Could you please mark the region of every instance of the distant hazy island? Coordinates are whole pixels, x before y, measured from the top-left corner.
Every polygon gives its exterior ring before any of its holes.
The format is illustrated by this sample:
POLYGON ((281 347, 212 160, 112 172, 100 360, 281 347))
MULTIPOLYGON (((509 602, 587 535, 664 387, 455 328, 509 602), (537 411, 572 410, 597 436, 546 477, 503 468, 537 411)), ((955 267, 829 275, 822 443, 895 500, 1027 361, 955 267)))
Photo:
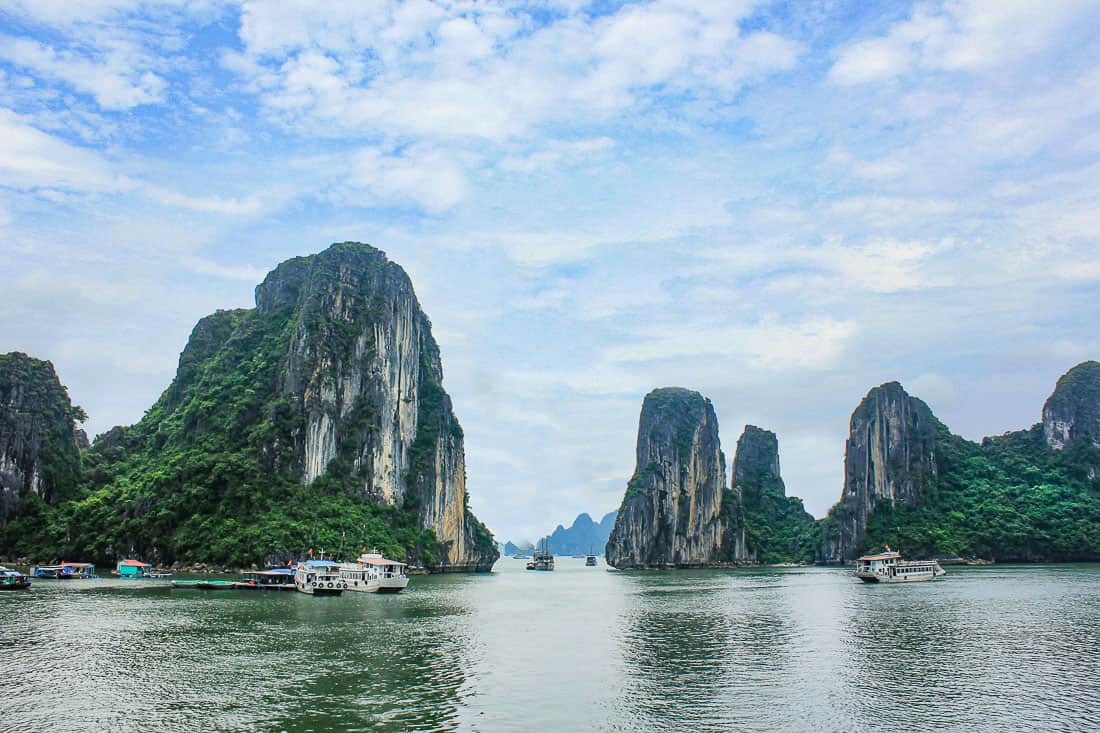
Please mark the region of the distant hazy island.
POLYGON ((1042 410, 1042 420, 1033 427, 973 443, 951 433, 926 405, 893 381, 872 389, 853 412, 845 452, 845 475, 841 498, 824 519, 815 522, 797 498, 787 497, 780 473, 777 436, 768 431, 747 425, 737 444, 731 481, 727 484, 716 416, 709 400, 696 392, 678 388, 657 389, 645 397, 639 423, 636 470, 628 485, 606 552, 610 564, 623 568, 697 567, 737 564, 849 561, 864 551, 890 542, 914 556, 980 558, 998 561, 1067 561, 1100 559, 1100 363, 1088 360, 1063 375, 1042 410))
POLYGON ((568 529, 560 524, 548 535, 539 539, 535 542, 507 542, 503 549, 504 555, 513 555, 519 553, 528 553, 536 547, 544 547, 551 553, 563 555, 602 554, 615 522, 617 511, 605 514, 597 524, 588 513, 580 513, 568 529))
MULTIPOLYGON (((70 400, 51 363, 17 352, 0 355, 0 556, 38 560, 77 558, 106 562, 132 554, 158 563, 203 562, 242 565, 284 561, 314 546, 347 553, 365 544, 433 571, 487 570, 500 555, 491 533, 468 509, 463 433, 443 385, 440 353, 406 272, 370 245, 349 242, 281 263, 256 289, 256 308, 218 311, 198 322, 180 358, 176 378, 136 425, 111 429, 90 443, 76 425, 86 417, 70 400)), ((639 418, 636 465, 619 510, 596 523, 585 513, 568 529, 560 526, 545 539, 556 554, 580 554, 604 549, 609 562, 621 568, 697 567, 765 563, 841 562, 888 541, 911 555, 1033 561, 1100 560, 1100 362, 1078 364, 1060 379, 1034 427, 973 443, 951 433, 922 402, 893 381, 872 389, 852 413, 841 499, 822 520, 815 520, 783 485, 776 434, 750 425, 739 436, 728 481, 714 408, 698 391, 660 388, 646 395, 639 418)))

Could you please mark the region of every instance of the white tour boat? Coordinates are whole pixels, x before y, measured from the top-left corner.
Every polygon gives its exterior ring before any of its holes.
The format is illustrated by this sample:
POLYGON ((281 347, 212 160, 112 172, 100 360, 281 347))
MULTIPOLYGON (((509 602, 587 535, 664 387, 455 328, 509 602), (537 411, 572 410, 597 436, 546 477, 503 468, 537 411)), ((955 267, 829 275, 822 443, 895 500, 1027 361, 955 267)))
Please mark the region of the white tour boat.
POLYGON ((389 593, 398 593, 408 586, 409 579, 405 571, 405 563, 387 559, 378 553, 363 553, 355 564, 344 564, 341 568, 342 577, 348 582, 348 589, 368 592, 389 593), (358 581, 363 585, 357 586, 353 584, 358 581))
POLYGON ((856 560, 855 576, 865 583, 892 583, 926 581, 947 574, 936 560, 920 561, 903 561, 899 552, 891 551, 887 545, 885 551, 879 554, 862 556, 856 560))
POLYGON ((324 560, 309 560, 297 566, 295 574, 295 585, 298 591, 313 595, 338 595, 347 588, 347 584, 340 575, 340 565, 336 562, 324 560))
POLYGON ((378 573, 379 585, 377 592, 382 593, 399 593, 408 586, 409 578, 405 571, 406 564, 398 561, 386 559, 377 553, 367 553, 360 556, 359 563, 374 567, 378 573))
POLYGON ((379 576, 377 570, 372 566, 366 566, 356 563, 343 563, 340 567, 340 576, 347 586, 346 590, 360 592, 377 592, 379 587, 379 576))

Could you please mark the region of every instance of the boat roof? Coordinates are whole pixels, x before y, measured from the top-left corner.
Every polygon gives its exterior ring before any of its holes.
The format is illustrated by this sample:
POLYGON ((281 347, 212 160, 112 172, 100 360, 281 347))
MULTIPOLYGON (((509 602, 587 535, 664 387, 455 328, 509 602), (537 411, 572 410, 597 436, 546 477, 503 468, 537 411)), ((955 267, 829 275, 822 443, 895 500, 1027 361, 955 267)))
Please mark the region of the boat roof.
POLYGON ((60 565, 62 567, 94 567, 94 563, 78 562, 72 562, 62 561, 60 565))
POLYGON ((119 566, 134 567, 152 567, 151 563, 146 563, 138 560, 128 559, 127 560, 123 560, 118 563, 119 566))
POLYGON ((895 559, 900 557, 900 553, 892 551, 885 552, 874 555, 868 555, 862 556, 857 560, 866 561, 888 559, 895 559))
POLYGON ((256 571, 252 574, 259 575, 272 576, 293 575, 295 571, 291 568, 275 568, 262 571, 256 571))
POLYGON ((381 557, 366 557, 366 556, 359 559, 359 564, 363 565, 380 566, 403 566, 405 563, 393 560, 386 559, 381 557))

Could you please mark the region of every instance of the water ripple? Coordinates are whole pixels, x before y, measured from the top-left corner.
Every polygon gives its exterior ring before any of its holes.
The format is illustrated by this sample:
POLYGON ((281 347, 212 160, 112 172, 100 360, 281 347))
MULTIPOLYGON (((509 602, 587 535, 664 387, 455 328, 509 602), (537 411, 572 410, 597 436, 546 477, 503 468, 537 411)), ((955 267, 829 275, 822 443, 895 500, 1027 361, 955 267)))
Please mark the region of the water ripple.
POLYGON ((165 584, 115 581, 37 583, 29 592, 0 595, 0 697, 5 704, 0 728, 22 731, 299 731, 509 730, 705 731, 754 730, 1100 730, 1100 567, 1094 565, 955 569, 944 581, 905 587, 860 585, 842 570, 818 569, 605 573, 564 558, 554 574, 525 573, 521 563, 504 560, 493 575, 419 578, 399 597, 352 594, 340 597, 173 590, 165 584))

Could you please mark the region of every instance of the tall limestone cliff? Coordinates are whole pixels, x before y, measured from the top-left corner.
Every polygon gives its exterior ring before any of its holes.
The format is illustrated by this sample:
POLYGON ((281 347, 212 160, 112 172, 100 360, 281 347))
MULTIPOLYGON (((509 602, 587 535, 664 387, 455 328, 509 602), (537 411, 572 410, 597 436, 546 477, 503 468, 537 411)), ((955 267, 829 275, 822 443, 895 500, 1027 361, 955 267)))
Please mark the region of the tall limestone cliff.
POLYGON ((405 271, 372 246, 351 242, 334 245, 319 254, 284 261, 256 289, 256 309, 218 312, 198 322, 181 356, 176 379, 139 425, 103 436, 92 449, 101 459, 100 480, 120 492, 128 514, 137 519, 159 512, 169 537, 150 543, 142 537, 117 537, 123 544, 164 558, 246 556, 287 546, 300 549, 329 541, 328 550, 348 554, 365 543, 399 542, 414 560, 437 570, 487 570, 498 555, 490 534, 467 509, 463 433, 445 390, 439 350, 405 271), (263 516, 274 537, 253 537, 250 529, 225 521, 233 512, 263 516), (144 451, 145 470, 126 476, 134 462, 121 457, 144 451), (214 536, 219 549, 194 548, 214 536), (221 542, 224 532, 235 536, 233 542, 221 542), (414 531, 432 531, 433 540, 414 531))
POLYGON ((1071 450, 1079 446, 1100 448, 1100 361, 1086 361, 1074 367, 1059 379, 1055 389, 1044 405, 1042 413, 1043 434, 1048 446, 1055 451, 1071 450))
POLYGON ((744 560, 743 530, 728 531, 732 525, 724 519, 725 461, 720 445, 717 419, 712 404, 699 393, 679 388, 662 388, 650 392, 645 398, 640 415, 635 472, 629 483, 606 548, 607 563, 619 568, 697 567, 744 560))
POLYGON ((801 562, 813 560, 814 542, 817 536, 814 519, 804 508, 801 498, 787 496, 780 470, 778 440, 775 433, 747 424, 737 443, 733 466, 732 490, 739 507, 739 515, 746 530, 746 545, 749 559, 766 563, 801 562))
POLYGON ((937 476, 936 438, 938 422, 924 402, 908 395, 898 382, 889 382, 871 390, 852 414, 845 452, 845 476, 841 501, 830 513, 825 525, 820 559, 831 562, 851 560, 856 556, 863 541, 869 518, 879 505, 886 503, 896 506, 913 506, 937 476))
POLYGON ((61 385, 51 362, 32 358, 22 353, 15 352, 0 355, 0 554, 21 553, 27 549, 19 543, 26 538, 19 521, 36 514, 43 505, 51 505, 71 495, 78 483, 80 472, 80 447, 86 439, 75 423, 86 419, 83 410, 72 405, 65 387, 61 385))

